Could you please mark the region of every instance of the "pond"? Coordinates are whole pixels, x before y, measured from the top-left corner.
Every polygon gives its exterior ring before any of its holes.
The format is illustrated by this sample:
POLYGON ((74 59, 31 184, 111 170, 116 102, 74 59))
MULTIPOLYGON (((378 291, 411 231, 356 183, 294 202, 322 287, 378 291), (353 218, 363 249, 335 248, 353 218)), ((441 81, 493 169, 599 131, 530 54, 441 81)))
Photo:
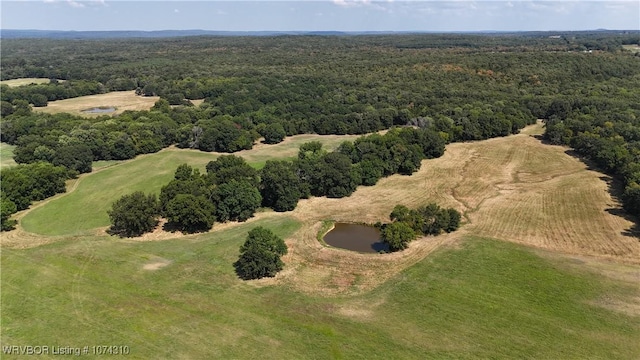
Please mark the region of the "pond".
POLYGON ((333 229, 324 236, 324 242, 333 247, 341 248, 364 253, 377 253, 383 250, 388 251, 388 245, 383 242, 380 237, 380 231, 372 226, 356 224, 342 223, 336 223, 333 229))
POLYGON ((93 107, 95 108, 85 109, 87 110, 82 110, 83 113, 108 113, 113 112, 117 109, 114 107, 93 107))

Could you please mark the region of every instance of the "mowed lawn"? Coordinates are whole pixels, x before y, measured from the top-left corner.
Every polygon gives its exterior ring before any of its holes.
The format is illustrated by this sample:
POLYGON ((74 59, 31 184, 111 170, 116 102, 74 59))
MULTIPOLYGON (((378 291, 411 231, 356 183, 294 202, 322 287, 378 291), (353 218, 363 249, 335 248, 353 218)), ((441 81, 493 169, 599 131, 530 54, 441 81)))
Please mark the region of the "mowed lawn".
POLYGON ((290 237, 301 225, 288 217, 272 217, 193 238, 151 242, 137 242, 107 237, 81 237, 26 250, 2 249, 2 346, 35 345, 82 347, 99 344, 130 347, 129 359, 341 359, 524 359, 639 359, 640 353, 640 317, 605 309, 597 304, 603 299, 625 301, 640 294, 636 285, 569 267, 557 259, 541 257, 521 245, 469 236, 456 247, 445 247, 398 274, 376 289, 361 295, 326 297, 298 292, 283 283, 274 286, 272 282, 244 282, 238 279, 232 267, 248 231, 257 224, 267 227, 283 237, 290 237))
POLYGON ((16 165, 16 163, 13 158, 13 151, 15 147, 14 145, 10 145, 4 142, 0 143, 0 168, 10 166, 16 165))
POLYGON ((88 230, 109 225, 109 218, 107 212, 113 202, 122 196, 137 191, 159 194, 161 187, 167 184, 172 178, 177 167, 183 163, 187 163, 204 171, 205 165, 210 161, 215 159, 217 155, 205 152, 170 150, 157 153, 141 156, 133 160, 109 167, 97 172, 83 176, 75 189, 52 200, 42 206, 34 208, 21 220, 21 224, 26 231, 47 235, 69 235, 81 233, 88 230))
MULTIPOLYGON (((109 225, 108 211, 115 200, 124 195, 137 191, 159 194, 161 187, 167 184, 173 177, 175 170, 180 164, 185 163, 198 168, 204 173, 206 164, 221 155, 230 155, 218 153, 208 153, 192 150, 169 148, 157 153, 140 156, 132 160, 106 168, 95 173, 83 175, 76 187, 71 186, 68 193, 60 195, 48 202, 29 211, 21 220, 21 225, 26 231, 44 235, 77 235, 92 229, 109 225)), ((357 136, 340 136, 301 135, 288 138, 280 144, 271 145, 259 144, 252 149, 234 153, 235 156, 242 156, 251 165, 256 168, 262 168, 268 159, 290 159, 296 157, 300 145, 309 141, 320 141, 329 152, 337 147, 342 141, 356 139, 357 136)), ((109 162, 93 163, 96 168, 112 164, 109 162)))

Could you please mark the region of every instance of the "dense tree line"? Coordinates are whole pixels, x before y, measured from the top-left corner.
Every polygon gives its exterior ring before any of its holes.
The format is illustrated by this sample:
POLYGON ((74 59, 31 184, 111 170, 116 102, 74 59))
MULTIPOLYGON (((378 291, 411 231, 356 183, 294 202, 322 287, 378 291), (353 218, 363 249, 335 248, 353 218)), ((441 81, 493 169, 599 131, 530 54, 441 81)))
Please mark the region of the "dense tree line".
MULTIPOLYGON (((640 66, 638 57, 621 49, 621 45, 638 42, 638 33, 621 34, 580 32, 559 34, 561 38, 549 38, 550 33, 504 34, 499 36, 461 35, 218 37, 155 39, 69 40, 3 40, 2 78, 37 77, 66 80, 15 88, 1 87, 0 140, 15 145, 15 160, 22 164, 48 162, 81 173, 91 171, 91 161, 131 159, 139 154, 152 153, 171 145, 208 151, 232 152, 251 148, 260 137, 270 145, 294 134, 366 134, 397 126, 412 126, 419 131, 391 130, 389 136, 372 135, 329 154, 310 146, 295 161, 269 164, 259 185, 262 205, 285 211, 294 208, 298 199, 310 196, 347 196, 359 185, 372 185, 382 177, 394 173, 409 174, 417 169, 421 159, 438 156, 444 143, 482 139, 514 133, 537 118, 549 118, 547 133, 550 141, 569 144, 623 179, 626 189, 623 196, 626 210, 638 214, 637 145, 637 129, 640 66), (140 96, 155 95, 162 97, 150 111, 128 111, 116 116, 102 116, 90 119, 66 114, 47 115, 33 110, 31 104, 94 93, 135 89, 140 96), (193 99, 206 99, 201 106, 192 106, 193 99), (291 188, 278 185, 281 176, 291 188)), ((242 218, 248 214, 237 214, 237 204, 222 204, 216 215, 242 218)), ((182 196, 172 209, 198 200, 182 196)), ((255 203, 256 194, 247 194, 246 201, 255 203)))
MULTIPOLYGON (((110 212, 112 227, 115 233, 125 236, 138 236, 142 227, 135 222, 131 223, 134 229, 123 229, 116 221, 120 219, 145 217, 129 215, 130 208, 134 214, 147 213, 144 224, 151 224, 159 215, 167 219, 167 229, 190 233, 207 231, 211 229, 215 221, 221 222, 232 221, 247 221, 263 203, 259 188, 258 172, 247 164, 243 158, 228 154, 206 164, 207 173, 203 174, 187 164, 180 165, 176 170, 173 178, 169 183, 162 187, 157 201, 138 201, 135 207, 123 206, 121 202, 134 205, 125 201, 133 195, 125 195, 114 204, 110 212)), ((146 227, 142 233, 153 230, 153 227, 146 227)))
POLYGON ((49 84, 33 84, 25 86, 11 87, 4 85, 0 85, 0 100, 9 104, 13 103, 17 100, 25 100, 36 107, 40 107, 47 106, 48 102, 52 101, 104 93, 108 91, 102 84, 96 81, 79 80, 60 82, 55 79, 51 79, 49 84))
POLYGON ((15 223, 8 218, 15 212, 26 209, 35 201, 43 200, 56 194, 65 192, 65 182, 70 176, 69 171, 65 168, 61 166, 55 166, 44 161, 25 165, 19 165, 12 167, 3 169, 0 173, 0 183, 1 185, 0 198, 2 209, 2 230, 10 230, 15 223))
MULTIPOLYGON (((215 221, 244 221, 252 217, 260 206, 270 207, 277 211, 289 211, 295 209, 299 199, 311 196, 323 196, 339 198, 351 195, 358 185, 374 185, 381 177, 399 173, 409 175, 420 168, 422 159, 442 156, 444 152, 444 141, 440 135, 429 130, 409 128, 391 130, 384 135, 363 136, 353 143, 345 142, 334 152, 326 152, 318 141, 301 144, 297 157, 294 161, 278 160, 267 161, 263 169, 256 171, 243 158, 233 155, 224 155, 206 164, 206 175, 186 164, 182 164, 177 168, 173 179, 161 189, 157 206, 158 213, 167 219, 169 228, 187 232, 209 231, 215 221)), ((115 209, 111 212, 116 214, 126 208, 115 209)), ((156 205, 149 203, 149 207, 155 209, 156 205)))
POLYGON ((621 196, 623 206, 630 214, 640 217, 640 106, 637 101, 630 101, 623 96, 616 99, 588 98, 573 98, 567 97, 554 101, 548 111, 549 118, 546 123, 545 139, 554 144, 570 145, 581 155, 596 163, 598 167, 621 180, 623 189, 621 196))

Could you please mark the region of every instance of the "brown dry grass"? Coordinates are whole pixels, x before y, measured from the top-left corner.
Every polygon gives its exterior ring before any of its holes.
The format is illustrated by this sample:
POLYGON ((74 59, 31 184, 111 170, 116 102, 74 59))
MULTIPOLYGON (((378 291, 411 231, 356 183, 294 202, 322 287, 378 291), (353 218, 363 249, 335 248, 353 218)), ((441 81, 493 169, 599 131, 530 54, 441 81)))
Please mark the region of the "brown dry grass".
POLYGON ((95 117, 103 115, 116 115, 128 110, 149 110, 160 97, 148 97, 135 95, 135 91, 120 91, 102 94, 86 96, 68 99, 49 102, 48 106, 34 109, 36 111, 54 114, 63 112, 86 117, 95 117), (109 113, 100 113, 94 114, 81 111, 96 107, 113 107, 117 109, 113 112, 109 113))
MULTIPOLYGON (((8 85, 10 87, 16 87, 28 85, 33 84, 46 84, 50 82, 50 78, 20 78, 16 79, 6 80, 0 81, 0 84, 8 85)), ((64 82, 64 80, 57 80, 60 82, 64 82)))
POLYGON ((634 264, 640 264, 640 240, 628 233, 633 223, 610 211, 621 207, 607 192, 607 178, 601 173, 588 169, 584 163, 566 153, 567 148, 542 144, 534 135, 541 132, 542 124, 528 128, 518 135, 478 142, 449 144, 442 158, 423 161, 421 170, 411 176, 396 175, 381 180, 375 187, 360 187, 351 197, 340 199, 314 198, 301 201, 292 215, 305 224, 293 239, 289 240, 290 253, 286 256, 287 269, 275 279, 289 283, 304 292, 318 292, 329 295, 347 292, 359 292, 375 286, 443 245, 453 246, 459 238, 467 234, 501 239, 566 254, 586 255, 634 264), (436 202, 442 206, 456 208, 465 213, 466 223, 458 232, 436 237, 426 237, 413 242, 407 251, 388 255, 367 255, 322 246, 316 239, 322 220, 374 223, 388 221, 388 215, 396 203, 416 207, 429 202, 436 202))
MULTIPOLYGON (((535 135, 542 133, 542 124, 525 128, 521 134, 477 142, 449 144, 442 158, 423 161, 421 169, 411 176, 395 175, 381 180, 374 187, 361 187, 350 197, 341 199, 313 198, 300 201, 296 209, 283 215, 292 216, 303 223, 302 228, 287 241, 289 252, 284 258, 286 269, 273 278, 256 281, 257 286, 279 283, 304 292, 332 295, 363 292, 374 287, 443 246, 456 246, 465 235, 485 236, 523 244, 564 256, 584 256, 596 265, 588 267, 617 274, 621 272, 605 264, 630 264, 634 276, 638 277, 637 266, 640 262, 640 241, 630 233, 633 223, 614 213, 621 207, 610 195, 606 176, 590 169, 578 159, 568 155, 565 147, 545 145, 535 135), (371 223, 388 221, 388 215, 396 204, 416 207, 431 202, 455 208, 465 213, 465 223, 457 232, 436 237, 425 237, 412 242, 406 251, 390 254, 364 254, 323 246, 316 238, 324 220, 371 223)), ((300 143, 314 139, 318 135, 306 135, 288 139, 276 146, 260 146, 241 154, 252 161, 278 157, 294 156, 300 143)), ((160 229, 133 241, 158 240, 181 237, 180 233, 167 233, 160 229)), ((335 136, 327 145, 330 149, 348 138, 335 136)), ((271 212, 258 213, 253 220, 282 214, 271 212)), ((214 231, 236 226, 229 223, 214 226, 214 231)), ((34 243, 51 242, 52 237, 43 240, 29 239, 34 243)), ((15 237, 33 236, 20 230, 15 237)))

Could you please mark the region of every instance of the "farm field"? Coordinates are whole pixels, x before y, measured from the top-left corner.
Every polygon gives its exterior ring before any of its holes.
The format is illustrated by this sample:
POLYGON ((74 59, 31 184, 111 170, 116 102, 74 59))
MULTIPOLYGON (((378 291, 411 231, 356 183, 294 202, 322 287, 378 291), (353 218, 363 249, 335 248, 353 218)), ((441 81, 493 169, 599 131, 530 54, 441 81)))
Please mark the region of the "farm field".
POLYGON ((633 45, 622 45, 623 48, 629 51, 636 53, 640 52, 640 44, 635 44, 633 45))
POLYGON ((13 159, 13 151, 15 147, 16 146, 5 143, 0 143, 0 168, 15 165, 16 163, 13 159))
MULTIPOLYGON (((636 359, 640 351, 640 285, 640 244, 630 222, 614 213, 619 206, 607 191, 607 177, 568 154, 565 147, 545 145, 538 138, 542 124, 526 128, 521 134, 483 141, 450 144, 442 158, 423 161, 422 169, 410 176, 395 175, 381 180, 374 187, 360 187, 351 197, 340 199, 314 198, 302 200, 294 211, 284 213, 262 212, 246 223, 215 224, 212 233, 186 236, 157 232, 145 238, 123 239, 103 235, 109 201, 134 190, 157 192, 181 162, 200 168, 220 154, 171 148, 103 168, 70 184, 69 192, 36 205, 23 216, 18 231, 3 234, 2 265, 3 344, 45 343, 78 346, 95 343, 130 346, 132 358, 286 358, 555 358, 636 359), (366 222, 385 221, 396 203, 414 207, 431 201, 463 211, 466 223, 455 233, 415 240, 405 252, 383 255, 366 255, 322 246, 316 239, 323 220, 366 222), (248 231, 261 224, 285 238, 290 252, 284 257, 285 269, 276 278, 245 282, 238 279, 231 266, 248 231)), ((295 136, 278 145, 257 145, 253 150, 236 153, 258 168, 269 158, 293 158, 300 143, 320 139, 331 149, 350 136, 295 136)))
MULTIPOLYGON (((18 78, 20 79, 4 80, 0 81, 0 84, 4 84, 9 86, 10 87, 15 87, 28 85, 33 84, 46 84, 50 82, 50 78, 18 78)), ((65 81, 63 80, 58 80, 61 81, 65 81)))
POLYGON ((102 115, 116 115, 128 110, 149 110, 159 98, 155 96, 144 97, 136 95, 134 91, 117 91, 96 95, 91 95, 49 102, 46 107, 35 108, 34 111, 54 114, 63 112, 88 117, 94 117, 102 115), (100 107, 114 107, 115 111, 107 113, 87 113, 82 111, 85 110, 100 107))

